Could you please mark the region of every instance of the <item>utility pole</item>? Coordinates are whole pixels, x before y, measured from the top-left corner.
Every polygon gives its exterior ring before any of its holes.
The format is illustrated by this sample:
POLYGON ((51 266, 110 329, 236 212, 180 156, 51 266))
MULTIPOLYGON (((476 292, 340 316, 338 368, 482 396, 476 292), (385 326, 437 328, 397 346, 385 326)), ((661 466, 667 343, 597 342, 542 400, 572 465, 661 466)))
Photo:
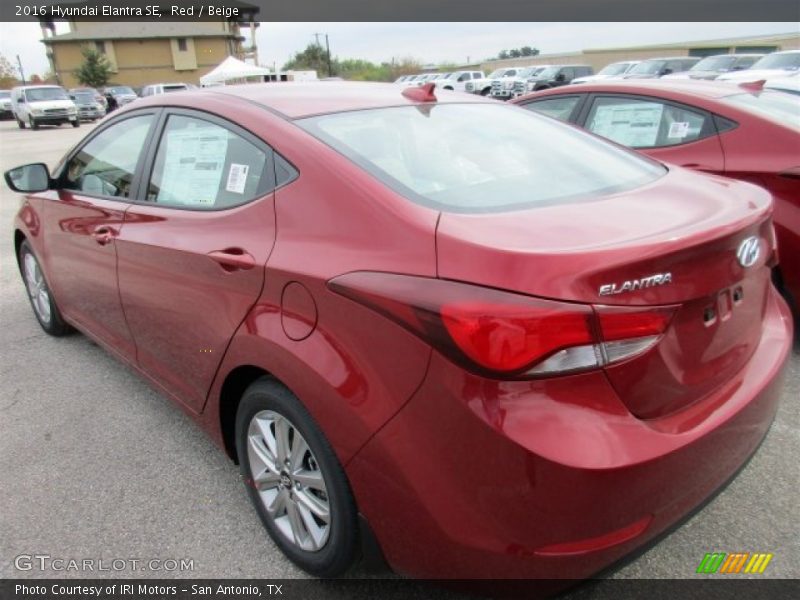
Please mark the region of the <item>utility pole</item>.
POLYGON ((331 55, 330 53, 329 40, 327 32, 325 35, 326 45, 327 56, 328 70, 328 76, 331 77, 333 76, 332 71, 331 55))
POLYGON ((319 37, 323 35, 325 36, 326 46, 326 58, 328 70, 328 76, 332 78, 332 64, 330 52, 329 42, 329 38, 327 33, 314 33, 316 41, 316 45, 321 48, 319 37))
POLYGON ((21 79, 22 85, 26 85, 26 82, 24 73, 20 57, 18 54, 16 56, 19 68, 20 77, 21 79))

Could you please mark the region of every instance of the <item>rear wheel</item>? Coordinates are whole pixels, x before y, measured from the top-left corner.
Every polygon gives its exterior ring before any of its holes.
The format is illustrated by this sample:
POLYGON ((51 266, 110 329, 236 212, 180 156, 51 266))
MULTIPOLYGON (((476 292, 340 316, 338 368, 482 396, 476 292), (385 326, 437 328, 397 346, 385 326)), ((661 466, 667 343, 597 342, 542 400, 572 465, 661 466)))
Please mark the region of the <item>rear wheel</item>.
POLYGON ((248 485, 248 493, 262 521, 273 540, 290 559, 309 573, 321 577, 335 577, 344 573, 353 563, 356 557, 358 534, 357 512, 350 488, 342 467, 326 439, 306 409, 291 392, 275 380, 263 378, 250 386, 244 394, 237 412, 236 427, 236 441, 241 473, 248 485))
POLYGON ((80 127, 80 120, 74 120, 76 121, 72 121, 72 125, 75 129, 76 128, 80 127))
POLYGON ((20 119, 18 118, 16 118, 17 123, 19 128, 21 129, 25 129, 26 127, 25 123, 20 119))
POLYGON ((21 272, 34 313, 39 323, 46 333, 58 337, 68 333, 72 330, 64 321, 53 298, 52 293, 45 279, 38 260, 27 241, 23 241, 20 246, 18 259, 21 272))

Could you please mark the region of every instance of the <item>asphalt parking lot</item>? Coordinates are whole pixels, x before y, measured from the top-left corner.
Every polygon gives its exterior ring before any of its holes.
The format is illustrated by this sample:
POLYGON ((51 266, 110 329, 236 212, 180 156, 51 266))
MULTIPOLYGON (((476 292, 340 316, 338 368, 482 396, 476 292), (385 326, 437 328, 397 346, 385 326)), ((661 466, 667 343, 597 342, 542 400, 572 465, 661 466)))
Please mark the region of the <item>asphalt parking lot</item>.
MULTIPOLYGON (((121 364, 80 334, 54 340, 41 331, 31 311, 13 256, 11 225, 19 200, 3 183, 0 193, 0 229, 7 238, 0 242, 0 505, 0 577, 74 577, 92 574, 14 569, 14 556, 39 553, 64 558, 193 559, 192 572, 124 571, 114 576, 220 578, 285 578, 306 577, 273 546, 245 495, 236 468, 189 418, 121 364)), ((615 578, 692 578, 705 552, 772 552, 774 557, 762 578, 800 578, 800 510, 797 501, 800 484, 800 346, 796 345, 789 367, 779 414, 763 446, 736 480, 690 521, 649 550, 614 573, 615 578)), ((19 130, 13 120, 0 122, 0 167, 3 171, 19 164, 44 161, 52 167, 63 153, 90 130, 91 124, 75 129, 68 127, 19 130)))

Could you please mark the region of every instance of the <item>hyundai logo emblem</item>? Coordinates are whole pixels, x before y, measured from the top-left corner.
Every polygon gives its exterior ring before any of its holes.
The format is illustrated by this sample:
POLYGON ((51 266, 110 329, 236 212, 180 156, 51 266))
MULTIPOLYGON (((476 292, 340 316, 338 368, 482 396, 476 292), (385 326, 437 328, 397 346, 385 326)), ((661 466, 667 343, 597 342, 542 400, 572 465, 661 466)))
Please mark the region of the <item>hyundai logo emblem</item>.
POLYGON ((758 260, 760 253, 760 247, 759 238, 756 236, 751 236, 742 241, 737 250, 737 257, 741 266, 746 268, 754 265, 758 260))

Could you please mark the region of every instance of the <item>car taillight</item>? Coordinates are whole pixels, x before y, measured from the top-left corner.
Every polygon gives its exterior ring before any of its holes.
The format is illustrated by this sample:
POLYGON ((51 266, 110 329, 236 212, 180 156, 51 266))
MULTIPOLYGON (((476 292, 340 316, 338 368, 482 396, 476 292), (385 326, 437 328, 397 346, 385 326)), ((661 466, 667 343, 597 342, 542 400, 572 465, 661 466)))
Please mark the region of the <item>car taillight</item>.
POLYGON ((599 367, 640 354, 654 345, 669 324, 674 308, 664 307, 631 309, 570 303, 532 297, 464 283, 431 278, 372 272, 355 272, 335 278, 328 283, 329 288, 386 316, 425 340, 453 361, 471 371, 494 377, 517 379, 538 377, 599 367))

